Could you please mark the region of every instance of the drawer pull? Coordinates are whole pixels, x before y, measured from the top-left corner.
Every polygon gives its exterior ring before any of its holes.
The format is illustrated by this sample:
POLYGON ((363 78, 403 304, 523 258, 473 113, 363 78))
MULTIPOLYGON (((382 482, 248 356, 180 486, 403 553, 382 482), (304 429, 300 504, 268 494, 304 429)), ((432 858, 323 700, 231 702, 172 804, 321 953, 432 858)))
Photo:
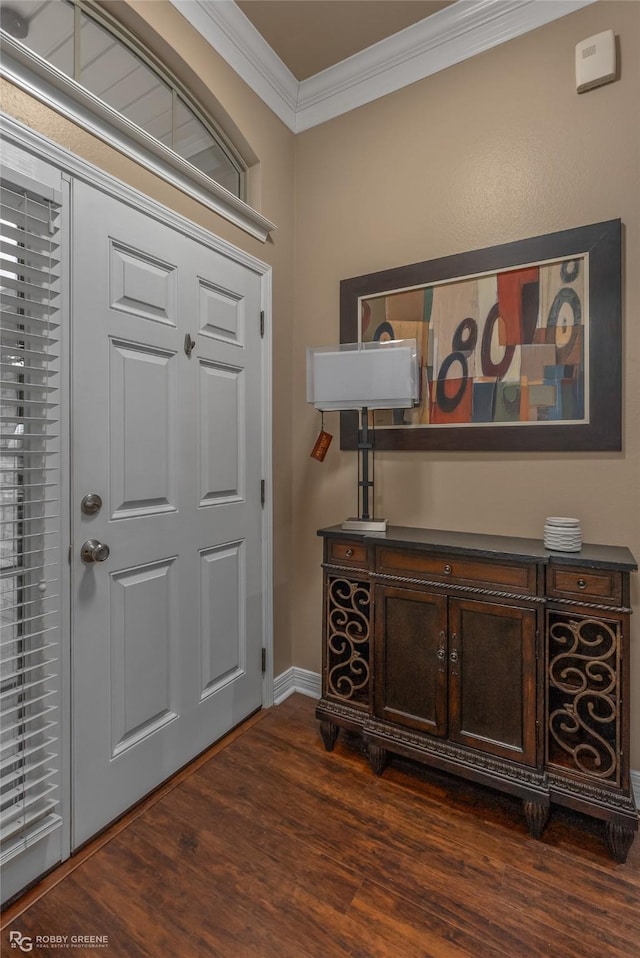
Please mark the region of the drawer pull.
POLYGON ((347 548, 345 554, 348 558, 352 557, 354 553, 352 548, 347 548))
POLYGON ((583 590, 587 588, 587 583, 585 579, 581 578, 577 580, 577 584, 579 588, 583 590))
POLYGON ((450 575, 452 571, 452 569, 451 565, 447 564, 444 566, 444 570, 443 570, 445 574, 450 575))

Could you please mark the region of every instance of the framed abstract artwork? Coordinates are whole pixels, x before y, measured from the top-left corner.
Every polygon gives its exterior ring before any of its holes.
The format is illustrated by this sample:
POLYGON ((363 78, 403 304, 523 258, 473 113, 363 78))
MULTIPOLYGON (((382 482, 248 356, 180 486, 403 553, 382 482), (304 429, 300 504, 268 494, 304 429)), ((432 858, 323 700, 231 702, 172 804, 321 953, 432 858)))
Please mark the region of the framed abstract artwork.
MULTIPOLYGON (((376 449, 405 450, 585 451, 622 449, 621 377, 621 221, 613 220, 343 280, 340 287, 340 342, 347 343, 415 338, 418 344, 421 391, 419 405, 411 409, 376 412, 376 449)), ((341 449, 354 449, 357 442, 357 414, 341 413, 341 449)))

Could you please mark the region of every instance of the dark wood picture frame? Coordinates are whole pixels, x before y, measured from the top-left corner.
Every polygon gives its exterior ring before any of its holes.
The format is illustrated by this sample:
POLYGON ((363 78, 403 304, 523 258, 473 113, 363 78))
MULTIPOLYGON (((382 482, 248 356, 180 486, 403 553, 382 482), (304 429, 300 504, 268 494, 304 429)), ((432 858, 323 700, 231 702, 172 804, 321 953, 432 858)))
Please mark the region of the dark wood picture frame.
MULTIPOLYGON (((574 256, 588 256, 589 360, 588 376, 589 396, 589 422, 485 425, 396 426, 375 430, 375 445, 378 450, 522 451, 619 451, 622 447, 622 324, 621 267, 622 223, 616 219, 502 245, 441 258, 343 280, 340 285, 340 343, 358 342, 358 306, 360 299, 409 288, 456 280, 487 273, 574 256)), ((358 424, 356 412, 341 412, 340 445, 342 449, 356 449, 358 424)))

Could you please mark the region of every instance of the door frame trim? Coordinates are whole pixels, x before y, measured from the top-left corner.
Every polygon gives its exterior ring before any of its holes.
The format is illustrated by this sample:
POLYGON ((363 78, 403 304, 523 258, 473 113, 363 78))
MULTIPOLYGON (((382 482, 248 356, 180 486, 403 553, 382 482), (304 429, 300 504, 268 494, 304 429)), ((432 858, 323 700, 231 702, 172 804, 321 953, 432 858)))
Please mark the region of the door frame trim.
POLYGON ((10 143, 59 169, 61 174, 67 174, 83 181, 208 247, 212 250, 251 270, 260 277, 261 293, 261 307, 265 316, 265 330, 262 342, 262 476, 266 481, 267 494, 262 513, 262 643, 266 651, 266 668, 262 683, 262 704, 264 709, 273 705, 273 515, 272 474, 272 266, 216 235, 102 170, 41 134, 34 131, 16 119, 0 111, 0 124, 3 141, 10 143))
POLYGON ((20 121, 0 110, 0 127, 3 141, 14 142, 23 149, 41 156, 45 161, 101 190, 181 232, 187 236, 195 239, 214 250, 247 267, 262 276, 271 271, 271 266, 178 213, 101 169, 40 133, 34 131, 20 121))

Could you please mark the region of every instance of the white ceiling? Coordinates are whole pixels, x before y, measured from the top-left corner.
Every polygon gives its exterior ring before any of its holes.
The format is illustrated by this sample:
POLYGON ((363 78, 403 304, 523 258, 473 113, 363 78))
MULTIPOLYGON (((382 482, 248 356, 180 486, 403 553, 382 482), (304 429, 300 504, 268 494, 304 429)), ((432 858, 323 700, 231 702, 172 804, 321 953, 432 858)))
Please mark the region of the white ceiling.
MULTIPOLYGON (((293 132, 301 132, 385 95, 584 7, 596 0, 458 0, 332 65, 320 72, 299 80, 234 0, 170 0, 179 11, 293 132)), ((258 5, 291 8, 291 23, 301 27, 309 0, 258 0, 258 5)), ((324 45, 326 62, 334 58, 339 43, 329 30, 312 40, 315 47, 324 45)), ((322 5, 337 22, 345 0, 330 0, 322 5)), ((279 25, 274 34, 280 47, 287 20, 279 9, 279 25)), ((384 6, 393 6, 397 0, 374 0, 384 6)), ((355 0, 355 6, 369 7, 367 0, 355 0)), ((261 18, 262 28, 267 35, 269 21, 261 18)), ((254 7, 250 8, 244 3, 258 22, 254 7)), ((392 29, 392 19, 385 29, 392 29)))

